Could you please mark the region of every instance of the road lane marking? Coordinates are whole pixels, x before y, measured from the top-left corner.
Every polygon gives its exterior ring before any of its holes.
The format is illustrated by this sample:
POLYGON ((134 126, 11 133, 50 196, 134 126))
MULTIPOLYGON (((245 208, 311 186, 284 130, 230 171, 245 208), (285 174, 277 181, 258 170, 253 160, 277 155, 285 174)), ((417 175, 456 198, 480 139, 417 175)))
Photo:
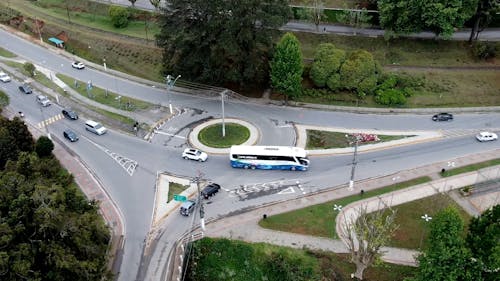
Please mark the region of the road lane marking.
POLYGON ((184 139, 186 139, 186 137, 180 136, 177 135, 164 132, 158 131, 155 130, 156 135, 157 134, 160 134, 174 137, 184 139))

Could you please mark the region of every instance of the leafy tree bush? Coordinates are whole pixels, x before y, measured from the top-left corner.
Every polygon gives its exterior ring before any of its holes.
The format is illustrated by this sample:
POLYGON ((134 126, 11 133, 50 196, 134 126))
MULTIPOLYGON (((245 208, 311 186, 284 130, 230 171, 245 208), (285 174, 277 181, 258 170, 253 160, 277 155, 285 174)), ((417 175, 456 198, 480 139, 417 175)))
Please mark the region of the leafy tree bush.
POLYGON ((32 63, 29 62, 25 62, 23 66, 23 69, 27 72, 30 77, 34 77, 36 68, 35 67, 32 63))
POLYGON ((7 106, 9 104, 10 100, 9 96, 3 91, 0 90, 0 112, 1 112, 3 107, 7 106))
POLYGON ((341 87, 358 93, 358 96, 362 97, 364 95, 373 93, 376 88, 379 73, 381 72, 379 67, 373 57, 371 53, 363 50, 358 50, 351 53, 342 65, 340 69, 340 81, 341 87))
POLYGON ((114 27, 119 28, 123 28, 127 26, 129 22, 129 17, 130 15, 128 9, 124 7, 111 5, 108 10, 109 16, 114 27))
POLYGON ((109 231, 97 211, 97 203, 87 201, 85 197, 77 188, 68 172, 63 169, 58 161, 53 157, 39 158, 30 145, 31 150, 18 152, 20 147, 28 146, 16 142, 24 142, 24 137, 16 138, 9 132, 14 128, 20 128, 17 120, 0 119, 0 156, 3 162, 8 161, 7 166, 0 168, 0 280, 72 280, 76 281, 93 280, 111 280, 111 276, 107 269, 107 248, 109 240, 109 231), (6 159, 2 153, 7 149, 15 154, 6 159))
POLYGON ((498 280, 498 270, 500 267, 500 205, 498 204, 482 213, 479 217, 473 217, 469 225, 468 232, 466 239, 468 248, 472 251, 472 256, 480 263, 482 269, 481 274, 485 281, 491 281, 498 280))
POLYGON ((275 51, 273 58, 270 63, 270 78, 272 87, 279 92, 285 94, 286 99, 296 97, 301 94, 301 85, 303 69, 302 55, 298 39, 291 33, 286 33, 277 45, 275 51))
POLYGON ((179 73, 184 77, 193 81, 208 82, 212 84, 251 85, 267 83, 269 79, 269 54, 273 47, 274 38, 278 35, 277 30, 289 19, 290 9, 286 0, 255 0, 243 5, 240 0, 217 1, 197 0, 190 1, 188 10, 185 0, 172 0, 167 2, 160 19, 161 32, 156 37, 158 46, 163 48, 163 74, 179 73))
POLYGON ((464 225, 457 210, 453 208, 446 208, 438 213, 433 219, 430 226, 431 230, 429 237, 429 246, 418 258, 419 265, 417 277, 412 280, 421 281, 462 280, 477 281, 482 280, 477 267, 475 269, 473 263, 471 263, 471 254, 465 246, 465 242, 462 236, 464 225))
POLYGON ((477 41, 475 42, 474 42, 471 49, 473 54, 476 58, 485 60, 488 59, 496 57, 496 55, 498 51, 497 45, 491 42, 487 42, 477 41))
POLYGON ((312 65, 310 70, 309 75, 315 86, 320 87, 325 87, 328 81, 328 87, 331 89, 336 89, 340 84, 338 79, 341 78, 337 74, 339 71, 340 67, 345 60, 346 56, 345 51, 336 48, 333 44, 329 43, 323 43, 318 46, 315 53, 314 57, 314 61, 312 65))
POLYGON ((463 26, 464 22, 474 14, 477 7, 477 0, 437 0, 431 1, 409 0, 378 0, 378 9, 380 13, 380 24, 386 31, 397 34, 405 34, 427 30, 431 31, 437 35, 446 37, 450 37, 453 33, 455 28, 459 28, 463 26))
POLYGON ((36 141, 35 146, 35 150, 37 154, 40 158, 50 156, 54 148, 54 144, 53 143, 49 138, 45 136, 42 136, 36 141))

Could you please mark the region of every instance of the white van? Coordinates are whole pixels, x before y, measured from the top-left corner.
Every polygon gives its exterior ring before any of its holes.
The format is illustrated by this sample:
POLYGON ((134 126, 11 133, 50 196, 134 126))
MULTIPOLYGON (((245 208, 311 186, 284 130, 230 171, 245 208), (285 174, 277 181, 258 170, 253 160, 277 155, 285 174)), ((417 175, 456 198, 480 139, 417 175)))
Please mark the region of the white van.
POLYGON ((107 131, 107 129, 99 123, 91 120, 87 120, 85 124, 85 128, 86 130, 96 134, 99 135, 105 134, 107 131))

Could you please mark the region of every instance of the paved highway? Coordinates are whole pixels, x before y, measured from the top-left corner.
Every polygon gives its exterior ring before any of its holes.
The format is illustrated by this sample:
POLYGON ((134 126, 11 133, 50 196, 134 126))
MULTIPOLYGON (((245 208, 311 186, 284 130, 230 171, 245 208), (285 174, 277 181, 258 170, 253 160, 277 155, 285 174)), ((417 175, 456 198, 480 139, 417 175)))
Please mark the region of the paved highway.
MULTIPOLYGON (((97 136, 85 131, 83 125, 85 118, 75 121, 60 119, 43 128, 58 138, 64 129, 70 127, 80 135, 80 142, 67 144, 89 165, 104 184, 105 188, 119 207, 125 219, 126 240, 120 280, 134 280, 138 271, 145 238, 150 226, 153 205, 155 177, 158 171, 167 171, 179 175, 194 176, 201 171, 207 179, 220 183, 226 191, 215 197, 207 207, 207 218, 220 216, 251 206, 255 206, 276 200, 294 198, 308 192, 349 182, 351 155, 314 157, 311 166, 311 170, 306 172, 254 171, 231 169, 226 156, 212 155, 207 163, 198 163, 180 159, 180 152, 187 146, 185 138, 195 122, 212 117, 220 117, 221 107, 219 100, 173 93, 171 99, 175 106, 186 110, 161 128, 180 137, 174 138, 158 134, 150 144, 135 137, 110 130, 106 135, 97 136), (131 176, 118 161, 124 158, 138 162, 131 176), (281 181, 293 188, 293 192, 274 189, 270 191, 264 187, 281 181), (252 192, 240 191, 242 185, 253 186, 252 192), (301 189, 294 185, 297 180, 301 183, 301 189)), ((401 130, 436 130, 464 132, 463 136, 360 154, 356 174, 356 180, 394 173, 398 171, 477 152, 500 148, 500 142, 477 143, 469 133, 480 128, 489 128, 500 123, 500 113, 474 114, 457 114, 454 122, 432 122, 429 115, 408 114, 388 115, 359 114, 244 103, 234 100, 228 100, 225 110, 226 116, 245 119, 257 126, 261 134, 260 144, 293 145, 295 141, 295 133, 290 123, 362 129, 401 130)), ((57 72, 85 81, 92 80, 95 86, 118 91, 122 95, 164 104, 169 103, 165 91, 127 79, 112 77, 108 73, 90 68, 78 72, 70 67, 70 60, 53 52, 0 30, 0 46, 15 53, 32 62, 57 72)), ((24 95, 17 90, 18 81, 0 85, 11 97, 11 107, 26 113, 26 121, 36 124, 60 113, 60 109, 56 104, 42 109, 35 101, 35 95, 24 95)), ((161 237, 151 263, 145 262, 142 272, 144 279, 148 272, 162 272, 162 259, 173 241, 192 224, 189 219, 173 214, 164 225, 165 231, 161 237)))

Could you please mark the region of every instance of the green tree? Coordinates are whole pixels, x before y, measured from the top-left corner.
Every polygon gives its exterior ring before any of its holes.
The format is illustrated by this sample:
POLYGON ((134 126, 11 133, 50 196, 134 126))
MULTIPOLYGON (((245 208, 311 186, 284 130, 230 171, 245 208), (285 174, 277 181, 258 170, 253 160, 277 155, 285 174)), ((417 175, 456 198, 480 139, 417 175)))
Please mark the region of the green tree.
MULTIPOLYGON (((369 24, 369 23, 372 18, 373 17, 367 13, 369 12, 365 9, 367 8, 357 9, 360 7, 356 7, 356 9, 348 9, 345 5, 344 10, 343 10, 337 15, 336 19, 340 22, 345 24, 350 25, 356 28, 362 28, 370 25, 369 24)), ((356 35, 356 29, 354 29, 354 35, 356 35)))
POLYGON ((339 72, 340 76, 341 87, 358 93, 358 97, 363 97, 367 94, 371 94, 375 90, 380 72, 381 72, 380 68, 374 59, 371 53, 363 50, 358 50, 351 53, 342 65, 339 72))
POLYGON ((474 258, 480 262, 482 275, 485 281, 491 281, 498 280, 498 272, 500 269, 500 205, 497 204, 483 213, 478 217, 472 218, 468 228, 468 234, 466 238, 467 246, 471 251, 474 258))
POLYGON ((433 32, 437 36, 450 37, 453 33, 455 28, 459 28, 463 26, 464 22, 473 15, 477 5, 477 0, 437 0, 431 1, 409 0, 378 0, 378 8, 380 15, 380 24, 387 32, 397 34, 405 34, 424 31, 424 30, 433 32))
POLYGON ((129 22, 129 18, 130 16, 129 12, 126 8, 119 6, 115 6, 111 5, 109 8, 108 13, 110 17, 112 23, 114 27, 119 28, 123 28, 127 26, 129 22))
POLYGON ((477 8, 473 16, 473 25, 469 39, 470 44, 473 40, 477 40, 480 32, 491 22, 492 16, 496 13, 500 11, 500 1, 496 0, 478 0, 477 8))
POLYGON ((42 137, 39 137, 35 144, 35 151, 39 157, 45 157, 50 156, 54 148, 54 144, 53 143, 49 138, 45 136, 40 136, 42 137))
POLYGON ((419 265, 417 276, 414 280, 420 281, 439 281, 464 280, 477 281, 481 280, 478 269, 473 267, 474 263, 471 263, 471 256, 465 245, 464 237, 462 237, 464 228, 463 222, 458 212, 455 208, 449 207, 441 211, 431 220, 428 246, 418 258, 419 265))
POLYGON ((36 68, 35 68, 34 64, 33 64, 29 62, 25 62, 23 66, 24 70, 28 73, 29 76, 30 74, 30 77, 34 77, 35 76, 35 72, 36 68))
POLYGON ((398 227, 394 222, 396 215, 394 210, 383 208, 379 208, 376 212, 368 213, 366 205, 362 205, 357 210, 357 214, 349 218, 344 217, 344 222, 339 234, 346 244, 351 256, 351 260, 356 266, 356 271, 354 275, 358 280, 363 280, 364 271, 374 263, 381 255, 380 249, 386 245, 398 227))
POLYGON ((303 69, 302 55, 298 39, 291 33, 286 33, 281 39, 279 43, 277 44, 273 58, 270 63, 270 78, 272 86, 275 90, 285 95, 286 101, 290 98, 296 98, 301 92, 301 85, 303 69))
POLYGON ((219 84, 226 84, 253 85, 267 82, 269 78, 269 62, 268 57, 273 45, 273 36, 278 34, 277 29, 287 22, 290 11, 287 0, 254 0, 247 2, 243 5, 241 1, 235 0, 192 0, 187 8, 184 0, 173 0, 167 2, 159 21, 161 31, 156 37, 157 45, 163 48, 163 74, 177 73, 190 80, 219 84))
POLYGON ((331 43, 323 43, 318 46, 315 53, 313 63, 310 70, 309 75, 311 79, 317 87, 325 87, 329 81, 328 85, 332 90, 336 90, 340 84, 340 76, 338 75, 340 67, 346 58, 346 54, 344 50, 338 49, 331 43))
POLYGON ((302 4, 306 7, 297 10, 297 14, 299 19, 304 19, 310 21, 315 24, 316 30, 318 33, 319 29, 319 25, 321 21, 327 18, 324 12, 324 1, 322 0, 309 0, 302 4))

